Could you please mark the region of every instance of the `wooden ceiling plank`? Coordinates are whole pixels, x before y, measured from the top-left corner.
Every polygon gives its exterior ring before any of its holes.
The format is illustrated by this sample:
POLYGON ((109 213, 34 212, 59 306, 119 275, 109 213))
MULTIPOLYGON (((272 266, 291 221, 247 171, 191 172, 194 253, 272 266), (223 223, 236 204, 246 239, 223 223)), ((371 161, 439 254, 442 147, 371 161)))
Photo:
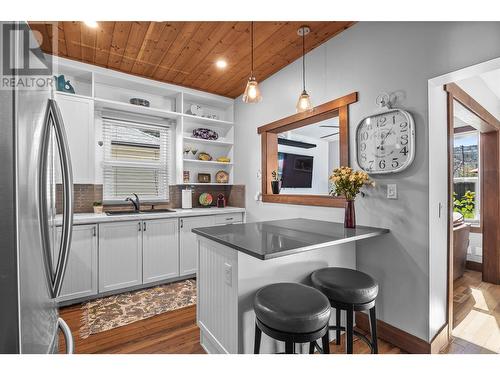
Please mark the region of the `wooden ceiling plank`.
MULTIPOLYGON (((153 73, 161 62, 172 44, 176 40, 177 35, 186 22, 169 22, 167 23, 163 23, 162 31, 151 35, 154 37, 149 42, 141 62, 142 64, 142 68, 141 72, 146 76, 151 78, 153 73)), ((134 66, 133 72, 136 72, 134 66)))
POLYGON ((144 60, 145 56, 151 49, 151 45, 154 41, 155 35, 160 35, 164 28, 166 24, 165 22, 158 22, 152 21, 149 25, 141 45, 138 53, 130 71, 135 74, 142 73, 144 68, 144 60))
POLYGON ((81 39, 80 22, 76 21, 64 21, 63 24, 66 40, 67 56, 73 59, 81 61, 82 56, 81 55, 81 39))
POLYGON ((240 45, 240 39, 242 40, 246 37, 247 25, 243 22, 236 22, 234 23, 227 23, 232 25, 226 34, 221 37, 210 51, 207 51, 207 55, 203 57, 203 61, 197 61, 193 58, 192 62, 195 66, 188 76, 184 77, 180 84, 187 85, 191 85, 196 84, 200 75, 207 71, 207 70, 214 74, 217 69, 219 74, 223 74, 225 70, 220 70, 214 66, 215 61, 220 58, 224 59, 228 64, 231 63, 228 58, 228 54, 232 45, 240 45))
POLYGON ((103 67, 107 67, 113 34, 114 32, 115 22, 109 21, 99 22, 99 29, 97 33, 96 40, 96 49, 95 53, 94 64, 103 67))
MULTIPOLYGON (((285 22, 278 30, 273 33, 264 32, 265 22, 259 22, 255 24, 254 63, 254 71, 257 72, 259 65, 271 57, 277 52, 296 30, 296 22, 285 22)), ((212 83, 207 86, 208 89, 216 91, 228 85, 228 82, 232 82, 233 79, 237 79, 238 83, 244 75, 247 79, 250 72, 250 65, 251 55, 250 46, 248 46, 248 52, 242 57, 241 62, 238 66, 247 67, 245 73, 245 69, 234 69, 222 79, 212 83)), ((257 76, 256 77, 258 81, 262 81, 263 77, 257 76)))
POLYGON ((129 38, 128 39, 121 65, 119 70, 126 72, 130 72, 138 56, 142 46, 144 38, 150 27, 151 22, 141 22, 133 22, 129 38))
POLYGON ((96 48, 96 42, 98 29, 87 27, 85 25, 81 25, 81 49, 82 61, 86 63, 94 64, 95 60, 96 48))
MULTIPOLYGON (((260 82, 302 56, 302 42, 300 37, 295 33, 290 35, 287 40, 281 43, 281 49, 277 51, 273 50, 271 56, 266 56, 265 53, 256 48, 256 53, 259 57, 256 61, 256 65, 255 74, 260 82)), ((312 30, 306 41, 306 53, 323 43, 331 37, 344 30, 346 26, 349 26, 353 23, 345 22, 313 22, 309 23, 312 30)), ((244 74, 238 77, 232 77, 225 88, 219 88, 219 92, 223 92, 228 96, 233 97, 237 97, 243 92, 247 78, 244 74)), ((295 29, 300 28, 300 22, 295 25, 295 29)))
MULTIPOLYGON (((186 54, 184 56, 185 61, 182 62, 183 70, 189 73, 186 74, 177 73, 173 78, 173 82, 180 84, 184 81, 186 77, 192 76, 194 70, 201 65, 209 60, 209 64, 213 65, 219 56, 213 51, 217 45, 222 43, 222 39, 231 33, 232 33, 236 24, 235 22, 216 22, 215 26, 206 38, 206 41, 202 39, 199 46, 188 58, 186 54)), ((175 64, 179 63, 177 60, 175 64)))
POLYGON ((54 34, 55 31, 57 34, 57 51, 56 55, 63 56, 67 56, 66 42, 65 37, 64 28, 62 22, 56 22, 55 25, 57 25, 57 29, 53 30, 52 35, 52 39, 55 35, 54 34))
POLYGON ((120 21, 115 24, 111 45, 110 52, 108 59, 107 66, 110 68, 118 70, 121 64, 122 60, 130 33, 132 26, 132 22, 124 22, 120 21))
POLYGON ((170 67, 177 57, 182 50, 184 49, 198 29, 201 26, 202 22, 186 22, 176 35, 175 39, 165 53, 162 59, 152 72, 151 77, 158 80, 163 81, 163 77, 170 71, 170 67))
MULTIPOLYGON (((248 21, 247 25, 248 31, 246 40, 242 40, 242 43, 233 47, 232 49, 237 52, 231 57, 230 64, 222 76, 218 74, 213 75, 209 77, 205 76, 200 82, 203 88, 209 91, 213 88, 224 84, 224 82, 230 80, 233 76, 242 74, 242 71, 248 77, 250 73, 251 65, 250 36, 250 24, 248 21)), ((262 45, 269 46, 270 44, 270 38, 278 32, 287 27, 288 23, 286 22, 257 22, 254 26, 254 46, 262 45)), ((211 92, 217 92, 215 90, 211 92)), ((257 55, 254 56, 256 59, 257 55)))

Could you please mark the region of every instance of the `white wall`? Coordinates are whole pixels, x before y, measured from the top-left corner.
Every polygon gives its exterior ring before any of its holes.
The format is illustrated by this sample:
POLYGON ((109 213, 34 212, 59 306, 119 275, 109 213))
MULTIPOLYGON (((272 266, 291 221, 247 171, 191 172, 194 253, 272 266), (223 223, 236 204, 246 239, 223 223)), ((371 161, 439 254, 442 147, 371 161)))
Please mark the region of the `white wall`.
MULTIPOLYGON (((354 133, 358 121, 368 114, 378 110, 374 103, 377 95, 384 91, 397 93, 399 100, 397 104, 413 113, 416 125, 416 159, 410 168, 399 174, 376 178, 377 186, 364 198, 359 198, 356 203, 358 224, 390 228, 391 233, 377 239, 359 242, 357 249, 357 267, 375 277, 380 282, 380 292, 377 304, 379 318, 425 340, 430 340, 445 317, 445 302, 441 297, 435 301, 438 313, 430 326, 429 241, 429 188, 428 149, 429 129, 427 123, 427 85, 429 79, 467 66, 500 56, 500 23, 399 23, 361 22, 312 51, 307 55, 308 89, 316 105, 355 91, 359 91, 359 101, 350 107, 350 149, 351 165, 355 166, 354 133), (384 198, 386 183, 397 183, 399 200, 388 200, 384 198)), ((296 100, 301 90, 300 61, 296 61, 261 83, 264 101, 255 105, 246 105, 238 97, 235 107, 236 132, 235 137, 235 183, 247 185, 247 220, 254 221, 295 217, 304 217, 342 222, 343 209, 270 204, 254 201, 255 193, 260 190, 260 182, 257 177, 260 169, 260 140, 256 131, 257 127, 294 113, 296 100)))

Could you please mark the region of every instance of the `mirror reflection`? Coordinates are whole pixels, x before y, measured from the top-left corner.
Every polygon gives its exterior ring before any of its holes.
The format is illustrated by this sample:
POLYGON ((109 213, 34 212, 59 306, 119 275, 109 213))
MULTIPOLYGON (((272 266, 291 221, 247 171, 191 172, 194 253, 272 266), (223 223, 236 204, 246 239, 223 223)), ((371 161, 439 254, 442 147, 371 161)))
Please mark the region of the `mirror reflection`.
POLYGON ((278 177, 281 182, 281 194, 295 194, 328 195, 330 190, 329 176, 334 169, 340 166, 339 127, 339 117, 335 117, 286 132, 278 134, 278 177))

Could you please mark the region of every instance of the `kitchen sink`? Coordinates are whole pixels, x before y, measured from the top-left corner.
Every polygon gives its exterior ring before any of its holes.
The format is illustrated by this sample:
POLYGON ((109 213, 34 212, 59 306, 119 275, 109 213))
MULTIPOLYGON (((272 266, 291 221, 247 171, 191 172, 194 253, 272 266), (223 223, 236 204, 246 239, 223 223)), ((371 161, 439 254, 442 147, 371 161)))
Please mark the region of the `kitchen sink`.
POLYGON ((146 210, 136 211, 132 210, 122 211, 108 211, 104 213, 109 216, 127 215, 138 214, 150 214, 159 213, 176 212, 175 210, 169 209, 152 209, 150 210, 146 210))

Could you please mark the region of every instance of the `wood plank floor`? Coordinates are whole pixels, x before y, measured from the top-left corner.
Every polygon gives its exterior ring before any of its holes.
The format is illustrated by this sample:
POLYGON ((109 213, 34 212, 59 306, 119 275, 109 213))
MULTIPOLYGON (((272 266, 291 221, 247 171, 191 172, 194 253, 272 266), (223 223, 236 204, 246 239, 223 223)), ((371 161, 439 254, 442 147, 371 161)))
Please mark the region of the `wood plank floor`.
MULTIPOLYGON (((129 353, 200 354, 205 353, 199 342, 199 330, 196 324, 196 307, 192 306, 162 314, 121 327, 91 335, 83 340, 80 336, 79 331, 82 312, 80 304, 60 309, 60 315, 68 324, 73 334, 75 342, 75 352, 84 354, 97 353, 107 354, 116 353, 125 354, 129 353)), ((379 352, 385 354, 396 354, 403 353, 400 349, 382 340, 379 340, 379 352)), ((360 354, 369 353, 369 348, 365 343, 355 337, 354 352, 360 354)), ((343 339, 340 346, 332 344, 330 348, 332 353, 345 353, 345 348, 343 339)), ((60 335, 60 352, 63 354, 65 345, 63 336, 60 335)))
POLYGON ((454 298, 453 311, 454 319, 453 340, 443 353, 462 354, 489 353, 500 353, 500 285, 496 285, 483 282, 481 272, 466 270, 465 275, 454 282, 454 298))

